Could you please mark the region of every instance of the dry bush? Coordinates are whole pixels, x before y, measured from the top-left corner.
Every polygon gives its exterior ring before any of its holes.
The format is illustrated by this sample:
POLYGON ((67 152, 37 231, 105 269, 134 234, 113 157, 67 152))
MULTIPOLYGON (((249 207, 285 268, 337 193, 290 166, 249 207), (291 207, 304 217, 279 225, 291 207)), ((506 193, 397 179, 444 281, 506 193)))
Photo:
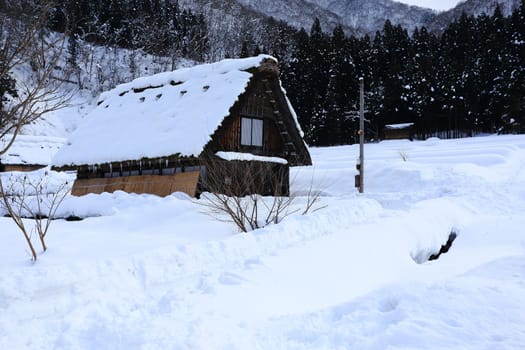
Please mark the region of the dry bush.
POLYGON ((318 189, 314 189, 314 172, 312 174, 306 195, 306 203, 302 215, 307 215, 310 211, 313 212, 326 208, 326 205, 320 206, 321 197, 322 191, 318 189))
MULTIPOLYGON (((207 208, 206 212, 218 221, 233 222, 241 232, 247 232, 280 222, 286 217, 301 210, 300 208, 293 209, 291 205, 296 198, 289 195, 289 168, 285 165, 267 162, 227 161, 211 157, 204 162, 206 170, 204 187, 207 192, 203 193, 198 203, 207 208)), ((315 191, 310 187, 306 205, 302 213, 307 214, 320 199, 320 191, 315 191)))
POLYGON ((33 234, 36 234, 39 240, 43 251, 47 251, 47 246, 45 240, 51 224, 56 212, 69 192, 70 188, 68 181, 61 181, 57 184, 53 183, 48 172, 37 171, 32 173, 25 173, 13 172, 0 181, 0 206, 14 222, 23 235, 30 251, 32 261, 37 259, 37 253, 32 240, 33 234), (26 218, 33 221, 33 227, 28 227, 26 218))

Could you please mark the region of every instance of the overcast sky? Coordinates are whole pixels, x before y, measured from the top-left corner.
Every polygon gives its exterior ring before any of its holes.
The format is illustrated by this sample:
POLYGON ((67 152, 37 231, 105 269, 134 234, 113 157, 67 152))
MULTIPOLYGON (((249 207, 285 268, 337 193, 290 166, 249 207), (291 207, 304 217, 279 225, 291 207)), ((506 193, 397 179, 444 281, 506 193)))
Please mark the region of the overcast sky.
POLYGON ((438 10, 447 10, 454 7, 456 4, 460 2, 460 0, 397 0, 395 1, 406 3, 411 5, 415 5, 423 7, 430 8, 438 10))

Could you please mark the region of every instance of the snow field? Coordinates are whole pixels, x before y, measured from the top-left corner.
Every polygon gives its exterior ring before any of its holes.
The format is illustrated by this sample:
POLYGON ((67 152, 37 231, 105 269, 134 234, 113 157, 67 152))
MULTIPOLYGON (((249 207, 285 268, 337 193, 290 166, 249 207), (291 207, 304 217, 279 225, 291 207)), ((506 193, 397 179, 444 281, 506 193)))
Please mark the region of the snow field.
POLYGON ((79 222, 55 221, 48 236, 49 250, 31 265, 22 238, 8 218, 0 218, 0 348, 8 349, 384 349, 520 349, 525 343, 525 281, 525 215, 525 136, 487 137, 445 141, 434 139, 423 142, 390 141, 366 146, 365 195, 360 195, 353 189, 357 146, 311 149, 315 167, 295 168, 292 174, 292 192, 297 195, 295 207, 303 207, 309 187, 322 192, 321 205, 327 207, 304 216, 293 214, 280 223, 246 234, 238 234, 233 226, 211 219, 196 202, 179 193, 166 198, 121 193, 68 198, 60 213, 89 217, 79 222), (452 230, 459 234, 450 251, 437 261, 423 262, 445 242, 452 230))

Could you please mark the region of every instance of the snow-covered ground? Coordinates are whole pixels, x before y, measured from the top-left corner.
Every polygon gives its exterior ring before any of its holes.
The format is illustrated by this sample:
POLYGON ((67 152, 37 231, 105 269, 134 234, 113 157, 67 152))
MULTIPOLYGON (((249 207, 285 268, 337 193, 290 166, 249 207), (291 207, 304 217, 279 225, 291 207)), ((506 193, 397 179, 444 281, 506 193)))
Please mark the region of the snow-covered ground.
POLYGON ((80 222, 55 221, 48 235, 48 251, 31 264, 22 237, 9 218, 0 218, 0 349, 506 349, 525 349, 525 136, 492 136, 448 141, 433 139, 422 142, 391 141, 367 145, 365 195, 357 194, 353 186, 358 148, 354 146, 311 149, 315 167, 294 168, 292 188, 296 208, 304 205, 309 187, 322 191, 321 209, 304 215, 296 212, 280 223, 246 234, 237 233, 235 227, 206 215, 204 206, 180 193, 166 198, 120 193, 68 198, 61 209, 62 215, 88 216, 80 222), (429 263, 425 258, 438 251, 453 231, 458 235, 449 252, 429 263))

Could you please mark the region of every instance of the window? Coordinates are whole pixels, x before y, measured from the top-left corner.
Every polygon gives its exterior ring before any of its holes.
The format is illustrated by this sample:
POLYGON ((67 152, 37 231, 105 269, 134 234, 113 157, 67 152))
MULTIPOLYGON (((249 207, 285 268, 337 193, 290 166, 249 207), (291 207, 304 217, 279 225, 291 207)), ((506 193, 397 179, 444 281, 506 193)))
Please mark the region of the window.
POLYGON ((245 118, 244 116, 241 120, 241 145, 263 147, 263 119, 245 118))

